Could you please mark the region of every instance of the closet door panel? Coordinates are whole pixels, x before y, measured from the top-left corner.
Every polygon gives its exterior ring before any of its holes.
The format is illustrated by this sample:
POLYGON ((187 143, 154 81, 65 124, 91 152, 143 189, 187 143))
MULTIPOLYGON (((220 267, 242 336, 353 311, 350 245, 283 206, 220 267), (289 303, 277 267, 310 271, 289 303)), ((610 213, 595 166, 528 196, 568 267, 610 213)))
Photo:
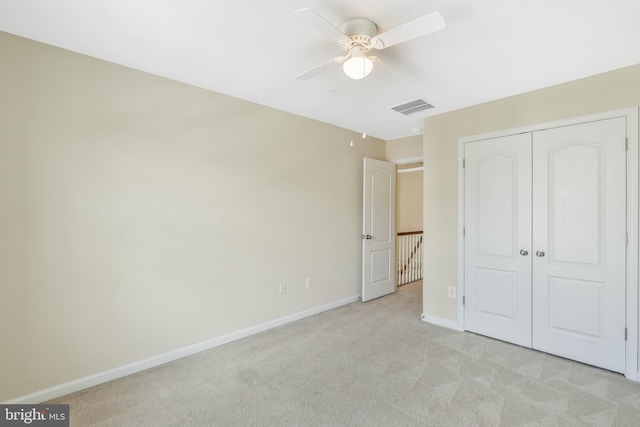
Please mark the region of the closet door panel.
POLYGON ((626 176, 625 123, 623 117, 535 132, 533 136, 533 323, 533 347, 539 350, 624 373, 625 289, 626 176))
POLYGON ((531 134, 524 134, 498 138, 466 144, 465 149, 465 300, 465 329, 488 336, 531 347, 531 256, 530 252, 531 230, 531 134))

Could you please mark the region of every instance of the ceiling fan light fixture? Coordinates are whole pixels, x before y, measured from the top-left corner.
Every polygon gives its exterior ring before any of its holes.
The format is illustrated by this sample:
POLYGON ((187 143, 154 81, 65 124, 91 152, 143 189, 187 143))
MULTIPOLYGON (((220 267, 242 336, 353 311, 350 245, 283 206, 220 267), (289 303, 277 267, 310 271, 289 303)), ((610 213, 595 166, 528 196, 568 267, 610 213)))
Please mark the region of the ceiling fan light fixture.
POLYGON ((355 80, 359 80, 367 76, 373 70, 373 61, 365 56, 363 47, 356 46, 351 49, 351 56, 343 65, 343 70, 347 76, 355 80))

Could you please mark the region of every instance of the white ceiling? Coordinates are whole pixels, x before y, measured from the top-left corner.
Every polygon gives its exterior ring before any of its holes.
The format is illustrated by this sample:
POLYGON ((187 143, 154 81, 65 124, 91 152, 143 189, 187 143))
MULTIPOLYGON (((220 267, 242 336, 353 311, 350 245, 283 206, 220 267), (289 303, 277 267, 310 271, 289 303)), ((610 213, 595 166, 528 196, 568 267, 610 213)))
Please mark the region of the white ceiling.
POLYGON ((388 140, 421 132, 423 117, 441 113, 635 64, 640 63, 640 0, 108 0, 0 0, 0 30, 304 116, 388 140), (362 81, 352 81, 342 73, 340 66, 305 81, 295 80, 296 75, 342 52, 339 46, 296 19, 293 12, 304 7, 310 7, 338 27, 347 19, 358 17, 371 19, 384 31, 436 10, 444 16, 447 26, 444 30, 376 53, 386 63, 362 81), (437 107, 427 112, 406 117, 388 108, 421 97, 437 107))

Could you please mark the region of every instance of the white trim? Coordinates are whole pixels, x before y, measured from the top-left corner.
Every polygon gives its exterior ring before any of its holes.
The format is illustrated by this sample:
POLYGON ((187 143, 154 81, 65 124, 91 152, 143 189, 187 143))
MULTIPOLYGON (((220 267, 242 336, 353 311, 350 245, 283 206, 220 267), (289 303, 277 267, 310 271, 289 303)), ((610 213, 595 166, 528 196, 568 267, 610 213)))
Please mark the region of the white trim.
POLYGON ((425 167, 421 166, 419 167, 410 168, 404 169, 399 169, 398 168, 397 173, 406 173, 410 172, 423 171, 425 167))
POLYGON ((508 129, 481 134, 464 137, 459 138, 459 142, 466 143, 523 133, 527 133, 566 126, 618 117, 627 117, 635 115, 637 122, 637 117, 638 107, 632 107, 623 109, 609 111, 582 116, 573 117, 565 119, 549 122, 508 129))
POLYGON ((627 332, 625 377, 634 381, 639 381, 638 370, 638 223, 639 219, 638 206, 638 148, 639 142, 638 107, 626 110, 627 136, 628 140, 627 163, 627 231, 629 238, 627 249, 626 263, 627 267, 626 276, 627 291, 626 296, 626 322, 627 332))
POLYGON ((463 325, 458 322, 422 314, 420 319, 425 322, 439 326, 458 331, 464 331, 463 325))
POLYGON ((461 302, 461 298, 464 294, 464 239, 461 234, 464 226, 464 170, 462 166, 462 160, 464 156, 464 143, 523 133, 535 132, 542 130, 619 117, 625 117, 626 122, 628 142, 629 146, 627 156, 627 229, 629 237, 626 259, 626 325, 627 329, 625 377, 636 382, 640 379, 638 369, 638 247, 639 243, 638 234, 639 213, 638 208, 638 162, 639 158, 638 147, 639 143, 638 138, 639 127, 638 120, 638 106, 629 108, 610 111, 545 123, 459 138, 458 143, 458 226, 458 321, 464 330, 464 308, 461 302))
POLYGON ((389 160, 387 160, 396 164, 405 164, 421 162, 425 161, 423 156, 419 156, 417 157, 405 158, 389 160))
POLYGON ((465 210, 464 195, 464 168, 462 167, 464 159, 464 143, 460 138, 458 141, 458 231, 457 235, 458 253, 457 261, 458 269, 457 275, 458 279, 457 294, 457 321, 463 331, 465 325, 463 298, 465 294, 464 257, 464 235, 463 231, 465 226, 464 217, 465 210))
POLYGON ((356 295, 317 307, 247 328, 205 341, 132 363, 92 375, 55 386, 3 402, 3 404, 37 404, 129 375, 167 363, 204 351, 277 327, 332 309, 355 302, 360 301, 361 295, 356 295))

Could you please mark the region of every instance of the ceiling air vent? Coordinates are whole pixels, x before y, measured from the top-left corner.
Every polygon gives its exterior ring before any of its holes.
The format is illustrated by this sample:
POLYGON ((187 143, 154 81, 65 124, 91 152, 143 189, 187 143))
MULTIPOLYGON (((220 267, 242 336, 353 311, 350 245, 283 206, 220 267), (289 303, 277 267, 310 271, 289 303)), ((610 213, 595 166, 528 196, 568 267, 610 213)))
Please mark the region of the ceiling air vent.
POLYGON ((405 115, 409 115, 430 109, 435 107, 433 105, 422 99, 419 99, 412 101, 396 106, 390 108, 395 111, 405 115))

